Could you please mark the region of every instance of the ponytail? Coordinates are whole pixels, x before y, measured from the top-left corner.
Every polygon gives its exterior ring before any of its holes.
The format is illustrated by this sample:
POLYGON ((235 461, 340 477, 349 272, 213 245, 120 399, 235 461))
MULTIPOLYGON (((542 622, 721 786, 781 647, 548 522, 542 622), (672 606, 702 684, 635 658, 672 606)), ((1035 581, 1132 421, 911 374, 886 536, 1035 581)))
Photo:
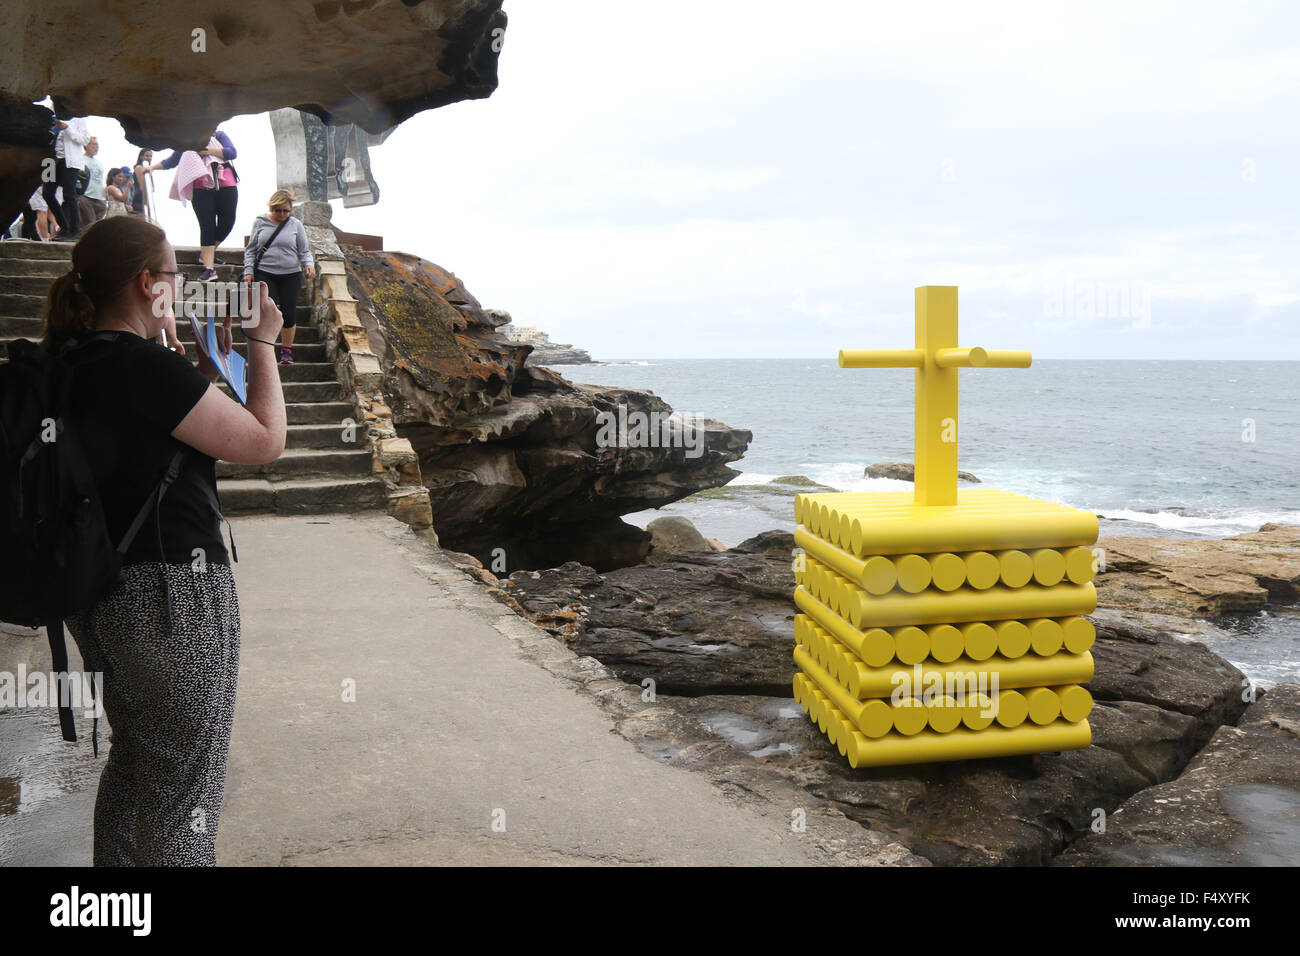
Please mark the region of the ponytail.
POLYGON ((116 305, 136 277, 145 269, 158 270, 164 267, 166 252, 166 237, 162 229, 142 218, 133 216, 116 216, 96 221, 87 229, 72 250, 72 269, 53 280, 47 293, 42 313, 44 328, 42 346, 53 352, 69 339, 93 330, 99 313, 116 305))
POLYGON ((43 311, 44 333, 42 344, 48 351, 54 351, 65 341, 91 330, 94 325, 96 313, 95 305, 83 289, 82 283, 70 272, 59 276, 53 282, 48 291, 43 311))

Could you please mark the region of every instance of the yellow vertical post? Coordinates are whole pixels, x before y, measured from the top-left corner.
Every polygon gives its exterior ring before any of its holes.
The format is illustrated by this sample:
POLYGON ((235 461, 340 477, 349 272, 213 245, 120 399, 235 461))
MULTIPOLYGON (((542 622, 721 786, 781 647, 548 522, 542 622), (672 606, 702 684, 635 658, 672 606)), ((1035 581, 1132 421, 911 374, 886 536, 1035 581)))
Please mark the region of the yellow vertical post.
POLYGON ((938 350, 957 348, 957 286, 926 286, 915 289, 915 348, 925 354, 924 363, 915 369, 915 428, 914 503, 919 506, 952 506, 957 504, 957 472, 958 368, 938 365, 938 350))

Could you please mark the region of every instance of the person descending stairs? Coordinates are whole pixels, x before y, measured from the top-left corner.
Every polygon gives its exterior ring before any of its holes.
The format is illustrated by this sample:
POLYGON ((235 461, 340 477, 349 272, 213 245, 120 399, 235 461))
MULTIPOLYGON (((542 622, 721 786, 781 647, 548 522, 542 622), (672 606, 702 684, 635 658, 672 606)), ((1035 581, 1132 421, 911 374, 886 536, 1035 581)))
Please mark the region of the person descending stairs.
MULTIPOLYGON (((371 473, 372 458, 365 432, 353 406, 343 398, 343 388, 312 319, 306 293, 298 308, 298 331, 294 346, 295 363, 279 367, 286 403, 288 434, 284 454, 274 462, 260 466, 217 462, 218 490, 224 514, 302 514, 367 510, 384 507, 385 495, 382 480, 371 473)), ((50 281, 70 268, 71 244, 8 241, 0 243, 0 362, 8 361, 7 342, 21 337, 39 342, 42 335, 41 310, 50 281)), ((237 282, 241 271, 242 257, 240 250, 218 250, 218 280, 237 282)), ((196 279, 202 267, 196 247, 175 247, 178 268, 196 279)), ((198 353, 188 321, 178 316, 178 333, 188 358, 196 361, 198 353)), ((245 352, 242 336, 236 331, 236 351, 245 352)))

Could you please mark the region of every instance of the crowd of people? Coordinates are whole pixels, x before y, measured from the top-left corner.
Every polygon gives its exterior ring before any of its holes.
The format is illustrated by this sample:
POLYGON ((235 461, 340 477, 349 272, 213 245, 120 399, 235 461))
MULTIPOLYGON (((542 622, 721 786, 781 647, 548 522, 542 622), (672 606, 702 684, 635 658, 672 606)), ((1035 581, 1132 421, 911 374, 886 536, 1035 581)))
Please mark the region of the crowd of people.
MULTIPOLYGON (((199 256, 202 269, 193 279, 206 283, 218 278, 216 250, 234 229, 239 197, 238 174, 232 162, 239 154, 229 134, 215 127, 204 137, 201 149, 176 150, 155 163, 152 150, 140 149, 134 164, 105 168, 98 158, 99 144, 82 117, 58 121, 52 129, 53 177, 43 182, 29 198, 22 215, 5 238, 75 243, 86 227, 99 220, 122 215, 135 216, 157 223, 157 217, 151 208, 154 171, 174 171, 169 198, 191 204, 199 229, 199 256)), ((265 281, 285 320, 279 347, 280 364, 292 364, 296 307, 304 278, 314 279, 314 265, 303 223, 291 215, 295 197, 289 190, 278 190, 268 199, 268 212, 255 218, 242 259, 244 282, 265 281)))

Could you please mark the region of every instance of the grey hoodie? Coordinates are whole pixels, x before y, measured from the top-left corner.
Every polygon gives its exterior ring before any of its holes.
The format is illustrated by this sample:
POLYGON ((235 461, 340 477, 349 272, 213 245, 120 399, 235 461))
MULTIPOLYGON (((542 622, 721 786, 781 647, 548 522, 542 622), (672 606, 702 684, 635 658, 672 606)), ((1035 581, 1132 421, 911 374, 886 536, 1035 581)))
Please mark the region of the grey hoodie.
MULTIPOLYGON (((268 273, 283 275, 299 271, 302 267, 314 265, 303 223, 291 215, 271 245, 262 257, 259 268, 268 273)), ((255 219, 244 255, 244 274, 249 275, 253 273, 255 256, 270 237, 278 225, 267 216, 263 214, 255 219)))

